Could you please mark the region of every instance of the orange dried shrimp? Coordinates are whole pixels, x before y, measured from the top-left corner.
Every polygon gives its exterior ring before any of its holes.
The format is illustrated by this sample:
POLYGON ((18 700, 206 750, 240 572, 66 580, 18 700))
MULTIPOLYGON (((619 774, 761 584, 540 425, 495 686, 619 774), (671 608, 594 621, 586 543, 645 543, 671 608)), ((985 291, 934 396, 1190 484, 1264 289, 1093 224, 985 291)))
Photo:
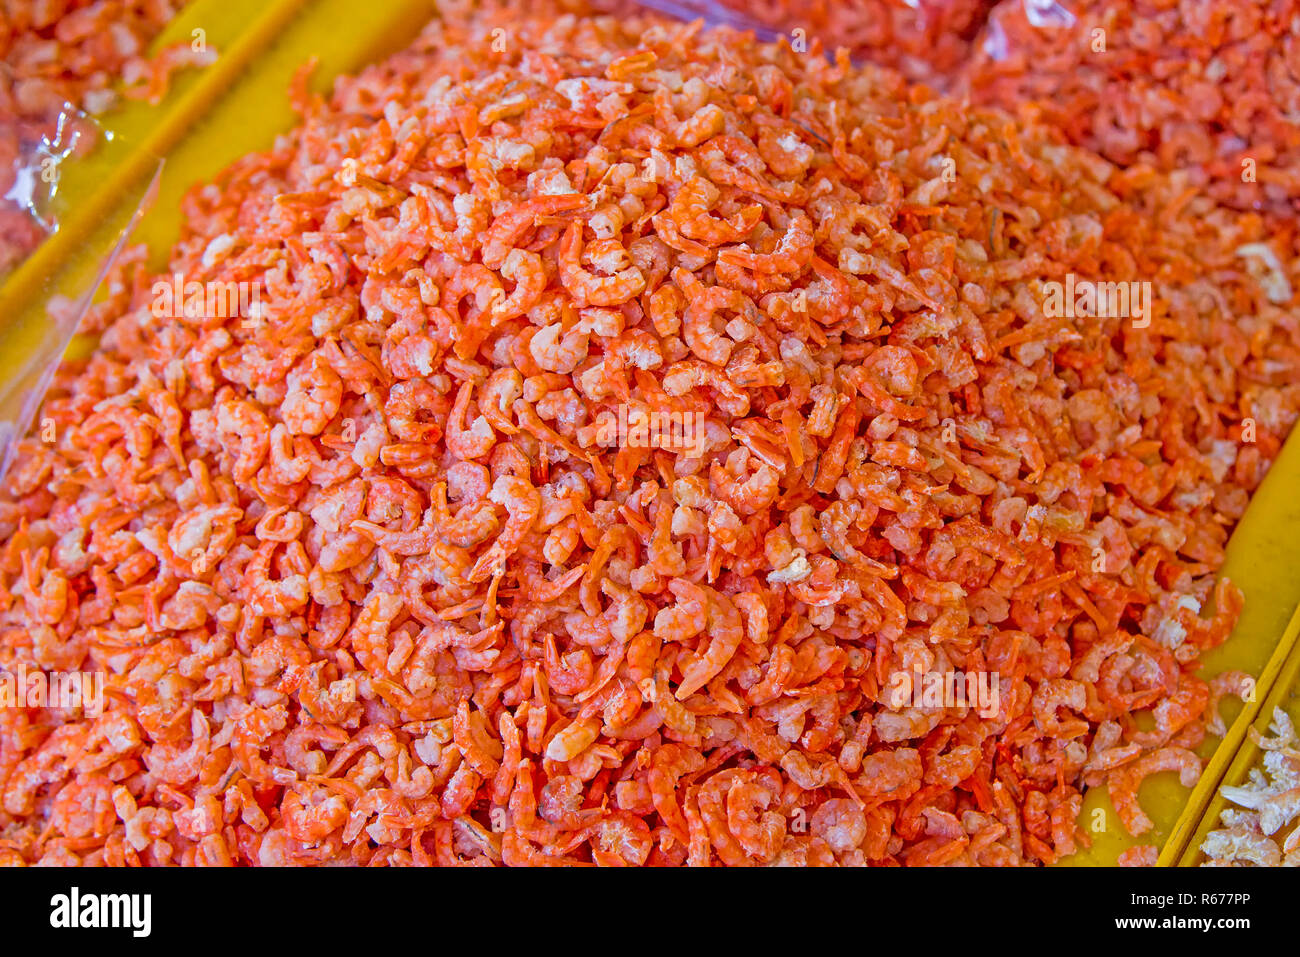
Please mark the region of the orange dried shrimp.
MULTIPOLYGON (((94 117, 107 111, 118 97, 111 84, 124 80, 123 95, 156 101, 163 95, 171 72, 189 63, 206 64, 213 53, 192 51, 188 42, 164 50, 151 60, 145 57, 147 43, 163 28, 183 3, 165 0, 0 0, 0 198, 12 191, 23 156, 29 156, 42 139, 55 142, 57 121, 68 105, 94 117)), ((41 227, 21 204, 0 199, 0 275, 13 266, 42 239, 41 227)), ((77 148, 85 149, 94 128, 87 124, 77 148)), ((61 149, 71 145, 72 135, 65 130, 61 149)))
POLYGON ((702 864, 1014 864, 1048 862, 1077 848, 1082 788, 1107 782, 1126 827, 1148 829, 1136 789, 1153 772, 1195 775, 1209 688, 1191 674, 1200 650, 1224 640, 1240 607, 1239 592, 1214 578, 1227 536, 1298 413, 1293 233, 1265 236, 1257 217, 1229 215, 1154 174, 1125 174, 997 111, 968 110, 884 71, 792 52, 731 31, 637 19, 525 16, 510 4, 431 24, 411 48, 338 84, 327 100, 294 88, 302 126, 188 195, 185 232, 161 278, 129 259, 86 324, 103 339, 91 359, 65 365, 43 409, 56 434, 24 441, 0 506, 0 659, 4 666, 105 672, 105 711, 0 708, 0 856, 12 863, 702 864), (1044 284, 1072 273, 1154 283, 1150 320, 1047 318, 1044 284), (256 282, 261 298, 241 318, 155 317, 155 285, 178 274, 206 282, 256 282), (911 673, 992 677, 999 692, 993 708, 890 696, 898 676, 911 673), (699 424, 698 446, 601 439, 602 422, 633 423, 632 412, 699 424))
POLYGON ((1238 208, 1294 215, 1300 182, 1300 6, 1292 0, 1247 0, 1228 4, 1210 0, 1051 0, 1002 0, 989 16, 982 37, 962 71, 962 86, 978 102, 1013 110, 1030 101, 1045 119, 1063 129, 1069 138, 1124 166, 1142 162, 1164 170, 1187 170, 1193 182, 1221 202, 1238 208))

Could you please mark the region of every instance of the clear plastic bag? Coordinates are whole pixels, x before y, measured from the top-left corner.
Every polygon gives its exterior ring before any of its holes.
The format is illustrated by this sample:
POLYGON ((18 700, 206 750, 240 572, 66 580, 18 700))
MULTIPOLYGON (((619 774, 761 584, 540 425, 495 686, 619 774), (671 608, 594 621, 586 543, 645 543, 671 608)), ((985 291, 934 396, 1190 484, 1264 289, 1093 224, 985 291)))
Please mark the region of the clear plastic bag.
POLYGON ((33 143, 23 144, 0 185, 5 187, 0 203, 0 266, 8 259, 9 269, 0 268, 0 307, 4 312, 0 335, 0 479, 6 473, 13 457, 16 439, 28 433, 56 371, 100 285, 118 259, 138 221, 155 196, 163 163, 159 159, 151 175, 118 207, 116 227, 107 243, 93 241, 73 247, 75 254, 68 262, 33 261, 26 270, 21 268, 36 248, 60 229, 59 192, 67 169, 96 145, 116 139, 114 131, 67 103, 47 132, 33 143))
MULTIPOLYGON (((1017 12, 1023 11, 1025 22, 1034 27, 1048 29, 1069 29, 1078 22, 1074 14, 1054 0, 1020 0, 1020 8, 1017 12)), ((1002 21, 1007 9, 999 5, 991 13, 986 22, 978 50, 993 61, 1001 63, 1007 60, 1010 52, 1010 44, 1002 21)))
POLYGON ((65 164, 86 153, 100 140, 111 140, 113 134, 71 103, 65 103, 54 120, 48 124, 10 124, 10 129, 0 130, 0 150, 11 157, 10 165, 0 170, 0 281, 4 280, 43 240, 58 229, 58 216, 55 205, 65 164), (47 128, 38 136, 26 139, 23 134, 40 125, 47 128))
POLYGON ((681 19, 701 18, 708 23, 753 30, 761 39, 798 38, 810 42, 816 39, 827 54, 844 46, 855 59, 896 69, 912 79, 945 89, 969 56, 971 44, 981 29, 994 0, 643 0, 635 5, 681 19))
POLYGON ((0 476, 11 461, 15 436, 25 434, 66 349, 103 278, 115 262, 158 181, 150 153, 132 177, 115 181, 116 195, 108 196, 100 179, 111 160, 101 150, 119 138, 113 128, 114 107, 126 99, 157 101, 177 68, 212 62, 214 49, 191 49, 189 40, 160 47, 154 42, 184 3, 167 0, 143 5, 125 0, 64 0, 58 3, 0 2, 0 476), (98 190, 110 201, 87 205, 87 197, 98 190), (70 228, 77 235, 59 237, 70 228))
POLYGON ((639 0, 636 5, 654 12, 682 20, 702 19, 711 26, 726 26, 741 30, 751 30, 761 39, 767 41, 775 40, 779 34, 768 24, 715 0, 639 0))
POLYGON ((93 117, 106 116, 122 98, 150 98, 179 63, 202 55, 168 46, 151 52, 150 45, 184 4, 178 0, 155 0, 145 4, 130 0, 62 0, 36 3, 29 0, 0 0, 0 281, 18 267, 57 226, 50 203, 57 188, 58 169, 72 156, 86 156, 106 131, 93 117))
MULTIPOLYGON (((4 378, 0 382, 0 480, 6 474, 13 458, 16 440, 25 435, 35 422, 36 415, 64 355, 104 278, 109 274, 128 243, 134 229, 156 195, 163 164, 160 160, 154 174, 145 187, 129 219, 118 233, 116 243, 100 257, 88 282, 71 279, 72 287, 56 293, 44 303, 44 321, 26 329, 7 329, 8 336, 0 336, 0 345, 8 338, 22 339, 9 354, 4 378)), ((93 262, 93 252, 84 255, 93 262)))

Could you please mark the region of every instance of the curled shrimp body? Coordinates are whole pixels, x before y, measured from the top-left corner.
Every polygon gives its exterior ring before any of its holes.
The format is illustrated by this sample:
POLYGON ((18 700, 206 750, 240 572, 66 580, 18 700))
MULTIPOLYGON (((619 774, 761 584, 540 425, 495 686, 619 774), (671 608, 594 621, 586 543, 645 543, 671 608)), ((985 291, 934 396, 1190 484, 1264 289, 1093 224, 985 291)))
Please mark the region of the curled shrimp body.
POLYGON ((693 177, 680 189, 669 207, 669 211, 681 232, 686 236, 709 245, 718 245, 737 242, 752 230, 762 216, 762 207, 757 204, 749 204, 727 219, 717 218, 710 214, 710 209, 717 201, 719 193, 715 186, 702 177, 693 177))
POLYGON ((685 700, 714 678, 732 659, 744 638, 744 626, 739 612, 730 599, 720 593, 702 586, 694 586, 678 578, 669 584, 674 595, 687 595, 704 604, 706 609, 707 633, 711 636, 704 651, 682 669, 682 680, 675 693, 677 700, 685 700))
POLYGON ((751 515, 770 506, 779 494, 779 473, 761 461, 752 474, 740 481, 715 460, 710 467, 710 484, 717 489, 719 495, 736 508, 741 514, 751 515))
POLYGON ((496 442, 496 436, 484 416, 476 416, 466 427, 466 419, 471 407, 473 392, 473 383, 467 382, 461 385, 451 411, 446 433, 447 449, 460 460, 467 461, 483 457, 491 451, 496 442))
POLYGON ((490 335, 498 320, 493 311, 506 297, 496 274, 482 264, 471 263, 460 268, 444 289, 443 308, 451 315, 455 332, 453 336, 455 354, 462 359, 471 359, 485 340, 490 335), (461 302, 469 300, 466 314, 461 318, 461 302))
POLYGON ((66 837, 74 840, 88 837, 107 838, 119 820, 112 800, 113 782, 103 775, 94 774, 81 777, 69 783, 59 790, 51 811, 49 827, 66 837))
POLYGON ((404 600, 399 596, 374 591, 366 601, 357 619, 348 633, 346 640, 360 664, 373 674, 383 676, 388 675, 389 635, 393 621, 404 607, 404 600))
POLYGON ((447 399, 423 378, 399 381, 393 385, 384 404, 383 412, 388 431, 404 442, 422 442, 435 440, 443 432, 439 421, 448 411, 447 399))
POLYGON ((306 574, 291 574, 279 579, 271 579, 270 572, 272 557, 279 545, 274 540, 263 543, 245 569, 244 580, 248 598, 248 604, 253 613, 265 617, 279 617, 291 614, 306 605, 310 595, 310 589, 306 574))
POLYGON ((514 435, 519 431, 512 418, 512 409, 514 401, 522 397, 524 390, 524 380, 520 372, 514 368, 504 368, 494 371, 482 388, 479 399, 479 406, 483 416, 494 429, 505 435, 514 435))
POLYGON ((1130 835, 1141 836, 1155 825, 1142 809, 1138 801, 1138 789, 1146 776, 1163 771, 1176 771, 1183 787, 1193 787, 1199 778, 1203 765, 1195 753, 1182 748, 1166 747, 1147 754, 1111 772, 1109 778, 1109 792, 1117 813, 1130 835))
POLYGON ((541 510, 541 497, 537 489, 524 479, 511 475, 503 475, 495 480, 488 499, 505 508, 508 517, 500 534, 490 547, 479 557, 470 571, 468 578, 472 582, 483 581, 517 549, 524 536, 532 527, 541 510))
POLYGON ((688 359, 674 364, 666 370, 663 380, 663 387, 668 396, 682 396, 697 388, 708 387, 716 397, 717 405, 730 415, 744 415, 748 413, 750 400, 748 393, 738 388, 723 370, 704 361, 688 359))
POLYGON ((330 725, 309 724, 301 724, 288 734, 285 740, 285 757, 291 767, 305 778, 311 775, 323 775, 329 763, 322 751, 312 749, 310 745, 324 745, 337 749, 348 743, 349 736, 342 728, 330 725))
POLYGON ((707 626, 708 597, 701 588, 674 581, 669 587, 677 599, 675 604, 659 609, 654 620, 654 631, 657 637, 664 641, 685 641, 700 633, 707 626))
POLYGON ((725 127, 725 112, 716 104, 706 104, 698 109, 690 116, 676 124, 673 131, 673 137, 681 147, 694 147, 708 139, 721 133, 725 127))
POLYGON ((536 197, 514 207, 494 220, 482 239, 481 253, 483 263, 490 268, 500 268, 509 257, 514 248, 530 229, 534 228, 540 219, 581 208, 587 201, 583 195, 571 193, 536 197))
POLYGON ((554 323, 540 329, 529 341, 529 351, 533 358, 542 369, 561 374, 572 373, 579 363, 587 357, 589 334, 576 328, 566 331, 560 323, 554 323))
POLYGON ((725 365, 736 345, 734 341, 723 335, 714 326, 714 316, 725 309, 734 312, 743 320, 756 321, 757 311, 752 301, 742 292, 720 286, 705 287, 687 271, 679 268, 673 272, 674 281, 681 287, 689 303, 683 322, 683 336, 688 347, 703 360, 718 366, 725 365))
POLYGON ((729 265, 742 267, 759 273, 799 272, 811 262, 814 252, 812 222, 803 211, 796 211, 774 250, 769 253, 757 253, 746 245, 727 247, 718 254, 719 261, 729 265))
POLYGON ((491 502, 481 501, 467 504, 452 517, 440 522, 438 526, 438 536, 445 543, 461 548, 471 548, 491 537, 500 527, 500 521, 491 502))
POLYGON ((217 406, 217 423, 219 431, 230 437, 230 447, 235 449, 232 473, 237 480, 247 482, 253 477, 269 451, 270 425, 264 413, 247 401, 230 398, 217 406))
POLYGON ((34 807, 37 794, 42 786, 64 779, 72 771, 70 758, 75 759, 82 749, 86 731, 79 726, 65 725, 55 730, 35 752, 16 764, 5 782, 3 794, 3 805, 6 812, 12 815, 30 814, 34 807))
POLYGON ((492 322, 496 324, 524 315, 539 302, 546 287, 547 276, 540 257, 535 253, 514 248, 506 257, 501 266, 501 275, 516 284, 510 295, 500 299, 490 309, 492 322))
POLYGON ((200 709, 196 708, 191 711, 191 728, 192 740, 188 747, 182 749, 168 744, 156 744, 145 755, 145 764, 156 777, 172 786, 183 786, 198 777, 204 760, 208 755, 210 743, 210 731, 208 721, 200 709))
POLYGON ((338 412, 343 394, 343 384, 341 379, 319 355, 315 353, 305 366, 301 366, 289 374, 287 395, 280 408, 283 420, 291 433, 299 435, 319 435, 338 412))
POLYGON ((728 829, 748 854, 764 863, 770 862, 777 857, 786 838, 787 822, 783 814, 770 809, 774 802, 779 801, 781 791, 779 778, 773 780, 773 775, 753 774, 753 777, 736 779, 727 791, 726 802, 726 815, 728 829))
POLYGON ((589 836, 592 855, 596 863, 606 866, 642 866, 646 861, 654 845, 654 841, 648 824, 638 816, 617 810, 590 827, 587 832, 589 836))
POLYGON ((614 306, 619 305, 640 294, 645 288, 645 277, 638 267, 632 264, 610 276, 598 276, 584 269, 581 264, 582 246, 582 226, 576 222, 570 224, 563 236, 559 256, 559 277, 564 286, 580 304, 596 306, 614 306))
POLYGON ((281 808, 286 832, 294 839, 308 845, 315 845, 321 842, 333 832, 346 824, 351 813, 345 797, 321 786, 312 786, 297 790, 291 790, 286 794, 281 808))

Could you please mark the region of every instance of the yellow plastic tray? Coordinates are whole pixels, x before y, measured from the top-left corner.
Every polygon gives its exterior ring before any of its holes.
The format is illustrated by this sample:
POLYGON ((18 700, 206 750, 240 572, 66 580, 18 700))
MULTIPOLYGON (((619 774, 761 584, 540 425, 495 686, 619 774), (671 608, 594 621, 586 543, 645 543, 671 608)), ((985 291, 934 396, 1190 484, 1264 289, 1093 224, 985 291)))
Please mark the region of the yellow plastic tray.
MULTIPOLYGON (((60 228, 0 290, 0 391, 24 388, 16 373, 28 362, 44 321, 43 304, 53 291, 76 296, 92 282, 101 257, 86 251, 109 249, 129 219, 159 158, 166 158, 157 198, 132 236, 150 245, 153 266, 160 267, 180 228, 179 199, 192 184, 210 179, 238 156, 270 146, 275 136, 294 124, 286 93, 293 72, 313 56, 319 62, 311 86, 323 91, 338 74, 352 71, 407 44, 436 10, 434 0, 381 0, 368 4, 340 0, 195 0, 168 27, 158 44, 187 40, 200 27, 221 54, 216 64, 195 74, 182 74, 166 102, 157 109, 133 103, 104 121, 118 134, 110 148, 69 170, 61 187, 60 228)), ((1300 440, 1290 438, 1232 538, 1224 571, 1246 594, 1246 608, 1229 642, 1204 657, 1204 676, 1233 668, 1261 676, 1300 600, 1300 577, 1290 573, 1300 562, 1300 497, 1293 493, 1300 475, 1300 440)), ((1172 833, 1189 833, 1202 819, 1172 772, 1150 778, 1139 793, 1142 805, 1157 827, 1136 841, 1124 833, 1104 788, 1087 793, 1079 824, 1091 837, 1092 847, 1060 862, 1066 865, 1112 865, 1123 850, 1138 843, 1165 846, 1172 833)), ((1226 765, 1242 739, 1229 734, 1222 755, 1208 765, 1207 779, 1226 765)), ((1210 806, 1211 786, 1200 806, 1210 806)), ((1215 751, 1211 742, 1204 749, 1207 758, 1215 751)))
MULTIPOLYGON (((1256 704, 1244 706, 1257 711, 1288 654, 1295 650, 1300 622, 1291 622, 1300 600, 1300 576, 1293 572, 1300 564, 1300 497, 1295 494, 1300 481, 1300 430, 1293 431, 1230 539, 1223 571, 1245 594, 1245 608, 1229 640, 1203 656, 1200 675, 1206 679, 1227 670, 1242 670, 1256 677, 1256 704)), ((1225 769, 1245 739, 1245 725, 1238 726, 1244 705, 1234 698, 1227 698, 1222 709, 1230 731, 1221 744, 1211 739, 1200 751, 1208 760, 1197 794, 1180 784, 1175 773, 1167 772, 1148 778, 1138 794, 1143 808, 1156 827, 1136 840, 1123 831, 1105 788, 1094 788, 1086 794, 1078 825, 1090 834, 1092 847, 1060 862, 1065 865, 1114 865, 1121 852, 1140 843, 1171 848, 1159 858, 1162 865, 1174 864, 1183 842, 1169 839, 1178 833, 1185 836, 1196 829, 1225 769), (1094 821, 1100 821, 1105 830, 1093 832, 1094 821)))
POLYGON ((1179 866, 1198 866, 1205 860, 1200 848, 1208 833, 1220 826, 1220 813, 1231 804, 1219 793, 1223 785, 1239 786, 1244 783, 1251 768, 1261 767, 1262 749, 1247 734, 1251 727, 1261 734, 1266 734, 1276 707, 1287 711, 1295 722, 1300 723, 1300 646, 1296 642, 1300 629, 1300 610, 1296 611, 1285 638, 1267 669, 1270 685, 1241 715, 1229 733, 1228 743, 1236 743, 1236 748, 1222 747, 1216 757, 1216 767, 1208 768, 1196 787, 1187 810, 1162 854, 1161 863, 1179 866), (1212 772, 1217 770, 1222 772, 1216 777, 1212 772))
MULTIPOLYGON (((195 0, 167 25, 154 42, 153 49, 192 40, 197 29, 219 58, 211 67, 177 73, 165 102, 157 107, 133 101, 99 119, 109 136, 88 156, 63 165, 52 211, 60 227, 0 285, 0 408, 7 417, 15 411, 21 397, 35 387, 48 360, 49 325, 43 309, 47 299, 58 293, 78 301, 95 284, 104 260, 130 222, 162 159, 242 72, 250 69, 258 54, 282 29, 304 0, 282 0, 268 5, 256 0, 195 0)), ((170 191, 158 209, 176 208, 171 192, 187 171, 181 168, 166 178, 170 191)))
POLYGON ((130 102, 101 121, 115 135, 88 157, 69 164, 61 179, 54 211, 60 227, 0 287, 0 402, 33 386, 36 375, 31 367, 46 330, 45 302, 56 293, 76 299, 93 283, 103 260, 131 218, 160 158, 166 160, 155 200, 131 236, 150 245, 153 266, 163 266, 166 252, 180 234, 179 200, 193 183, 208 180, 241 155, 270 146, 275 136, 291 128, 295 119, 286 94, 293 72, 314 55, 320 64, 311 86, 324 91, 336 75, 353 70, 406 44, 434 12, 433 0, 385 0, 367 5, 345 0, 193 0, 155 40, 155 48, 190 40, 196 28, 205 31, 207 43, 220 53, 215 64, 201 70, 180 72, 166 100, 159 107, 130 102))

